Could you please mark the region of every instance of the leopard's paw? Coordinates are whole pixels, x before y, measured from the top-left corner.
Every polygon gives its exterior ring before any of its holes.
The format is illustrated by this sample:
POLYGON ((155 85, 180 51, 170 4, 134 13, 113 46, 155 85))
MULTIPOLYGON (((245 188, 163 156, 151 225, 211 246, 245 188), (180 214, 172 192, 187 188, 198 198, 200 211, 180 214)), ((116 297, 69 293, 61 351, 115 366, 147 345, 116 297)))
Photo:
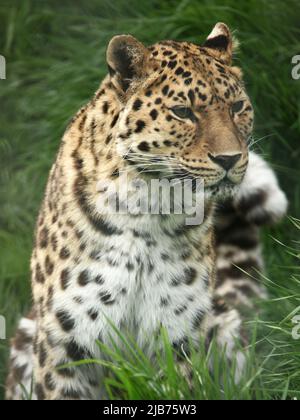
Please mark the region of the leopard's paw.
POLYGON ((250 151, 249 160, 249 165, 245 177, 237 194, 234 203, 237 210, 246 221, 259 225, 276 223, 286 214, 288 206, 288 201, 285 194, 280 187, 276 175, 269 165, 261 157, 250 151))

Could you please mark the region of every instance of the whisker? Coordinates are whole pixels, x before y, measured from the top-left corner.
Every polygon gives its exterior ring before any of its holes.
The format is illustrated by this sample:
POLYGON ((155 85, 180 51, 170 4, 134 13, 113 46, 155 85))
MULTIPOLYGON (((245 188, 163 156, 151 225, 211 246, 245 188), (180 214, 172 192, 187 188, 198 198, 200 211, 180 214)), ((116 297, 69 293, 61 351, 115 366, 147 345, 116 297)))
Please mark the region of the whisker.
POLYGON ((275 135, 274 134, 270 134, 256 139, 252 136, 251 138, 250 136, 250 140, 249 145, 248 144, 249 149, 253 147, 255 145, 261 142, 261 141, 271 137, 275 135))

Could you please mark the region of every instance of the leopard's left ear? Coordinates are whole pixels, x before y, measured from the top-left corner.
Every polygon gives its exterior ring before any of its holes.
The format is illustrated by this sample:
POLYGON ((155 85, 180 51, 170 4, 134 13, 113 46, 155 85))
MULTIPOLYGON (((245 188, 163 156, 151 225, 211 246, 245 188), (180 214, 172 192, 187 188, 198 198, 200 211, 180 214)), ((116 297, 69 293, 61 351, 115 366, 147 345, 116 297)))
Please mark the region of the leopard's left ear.
POLYGON ((226 24, 222 23, 217 23, 203 45, 203 47, 207 48, 212 55, 221 60, 226 64, 230 65, 232 61, 233 49, 233 44, 234 44, 232 35, 230 30, 226 24))

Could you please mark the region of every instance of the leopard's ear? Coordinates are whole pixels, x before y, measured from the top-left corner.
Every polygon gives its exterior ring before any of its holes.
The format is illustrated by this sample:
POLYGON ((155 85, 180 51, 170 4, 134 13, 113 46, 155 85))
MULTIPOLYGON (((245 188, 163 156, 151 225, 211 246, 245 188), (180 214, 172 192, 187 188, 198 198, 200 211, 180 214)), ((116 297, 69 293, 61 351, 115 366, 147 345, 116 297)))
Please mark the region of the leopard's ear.
POLYGON ((217 23, 203 45, 203 47, 207 48, 211 54, 220 60, 222 60, 225 64, 230 65, 232 61, 233 49, 233 44, 234 44, 232 35, 230 30, 226 24, 222 23, 217 23))
POLYGON ((150 54, 148 49, 131 35, 120 35, 112 38, 108 46, 107 53, 107 61, 109 72, 111 76, 112 82, 115 86, 125 92, 127 91, 133 82, 143 78, 146 72, 147 61, 150 54))

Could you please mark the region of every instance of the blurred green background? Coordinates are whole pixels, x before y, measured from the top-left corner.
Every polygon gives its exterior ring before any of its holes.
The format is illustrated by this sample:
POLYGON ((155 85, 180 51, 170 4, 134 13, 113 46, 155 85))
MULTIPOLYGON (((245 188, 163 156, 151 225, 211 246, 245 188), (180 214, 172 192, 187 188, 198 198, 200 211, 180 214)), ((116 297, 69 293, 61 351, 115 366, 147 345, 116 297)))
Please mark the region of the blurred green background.
MULTIPOLYGON (((7 79, 0 81, 0 312, 7 319, 8 337, 11 337, 18 318, 30 305, 29 265, 34 225, 49 170, 68 120, 91 96, 106 73, 105 52, 107 43, 114 34, 131 33, 147 44, 163 39, 186 40, 201 43, 217 21, 224 21, 233 29, 242 44, 235 63, 243 68, 247 87, 256 111, 255 137, 259 140, 254 147, 272 163, 290 200, 290 216, 299 217, 300 199, 300 81, 291 79, 292 57, 300 52, 300 11, 299 0, 250 0, 239 2, 231 0, 48 0, 0 0, 0 53, 7 59, 7 79)), ((265 304, 263 321, 262 338, 280 326, 280 331, 273 341, 268 339, 276 350, 277 357, 266 371, 268 375, 261 386, 270 391, 270 396, 300 396, 300 343, 290 339, 291 314, 299 305, 299 264, 289 247, 297 247, 298 229, 287 219, 282 225, 264 232, 264 239, 269 281, 270 301, 265 304)), ((0 387, 4 380, 8 341, 0 341, 0 387)))

